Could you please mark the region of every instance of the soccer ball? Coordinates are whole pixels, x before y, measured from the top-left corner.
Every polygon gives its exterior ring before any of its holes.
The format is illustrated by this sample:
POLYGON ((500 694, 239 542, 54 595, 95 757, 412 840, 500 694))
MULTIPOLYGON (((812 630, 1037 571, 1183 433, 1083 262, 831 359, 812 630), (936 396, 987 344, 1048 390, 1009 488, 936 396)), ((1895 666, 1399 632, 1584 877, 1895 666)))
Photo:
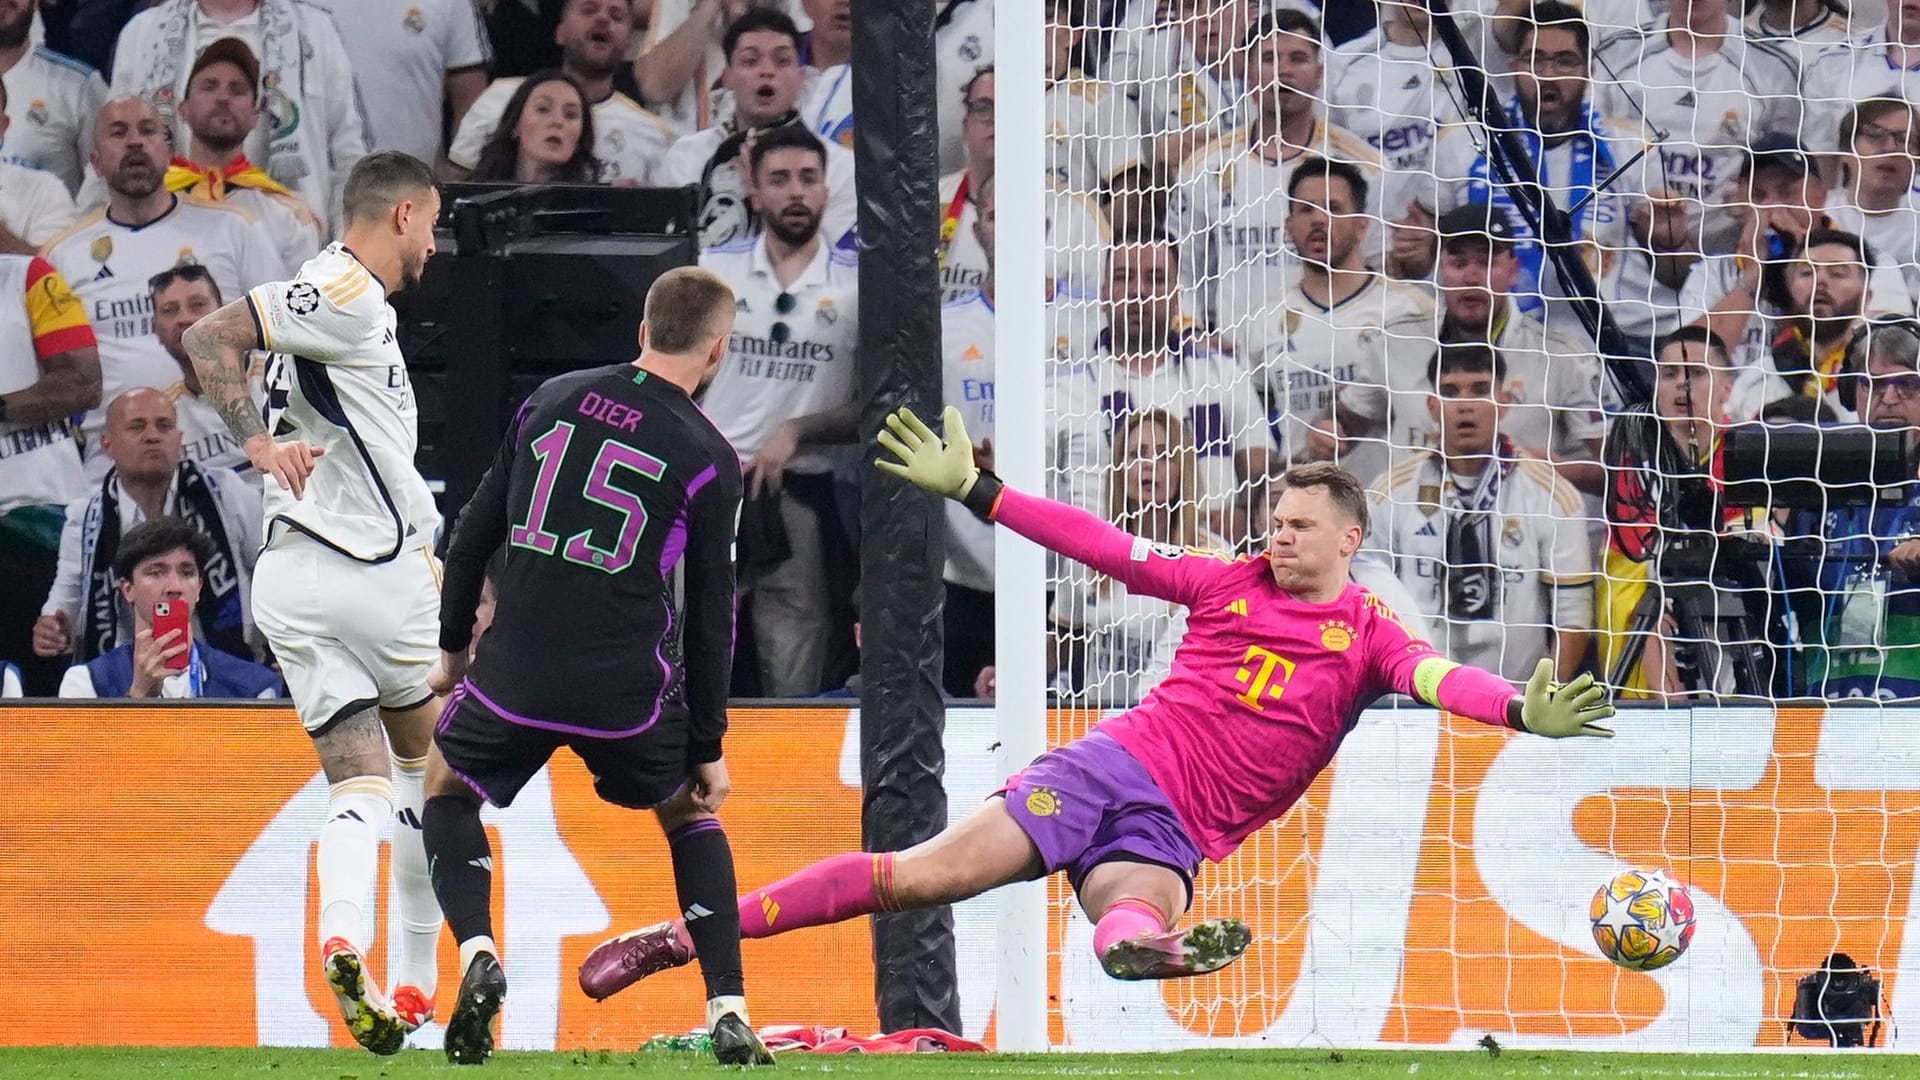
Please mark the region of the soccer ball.
POLYGON ((1627 870, 1619 874, 1596 892, 1589 907, 1593 936, 1603 956, 1620 966, 1632 971, 1652 971, 1666 967, 1679 958, 1689 946, 1696 927, 1694 904, 1686 887, 1658 871, 1627 870))

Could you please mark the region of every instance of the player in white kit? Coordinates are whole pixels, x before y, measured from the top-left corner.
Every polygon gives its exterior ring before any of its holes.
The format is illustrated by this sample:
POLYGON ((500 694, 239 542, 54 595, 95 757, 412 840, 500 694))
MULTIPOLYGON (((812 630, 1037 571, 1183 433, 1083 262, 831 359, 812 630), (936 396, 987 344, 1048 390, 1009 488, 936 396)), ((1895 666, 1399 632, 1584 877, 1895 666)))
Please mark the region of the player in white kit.
POLYGON ((194 324, 183 337, 206 396, 244 446, 253 466, 265 475, 266 544, 256 569, 253 614, 278 660, 329 781, 329 807, 317 848, 323 971, 355 1040, 375 1053, 396 1054, 408 1034, 432 1015, 441 914, 429 879, 420 826, 424 769, 438 704, 426 681, 438 653, 439 571, 430 550, 441 523, 431 493, 414 466, 418 414, 387 296, 416 282, 435 249, 432 232, 440 201, 429 166, 397 151, 381 151, 356 163, 345 186, 345 235, 306 263, 294 280, 261 285, 194 324), (363 902, 376 882, 382 828, 395 818, 392 862, 405 934, 389 998, 366 971, 363 902), (267 376, 267 407, 257 410, 247 382, 247 354, 258 348, 276 354, 267 376))

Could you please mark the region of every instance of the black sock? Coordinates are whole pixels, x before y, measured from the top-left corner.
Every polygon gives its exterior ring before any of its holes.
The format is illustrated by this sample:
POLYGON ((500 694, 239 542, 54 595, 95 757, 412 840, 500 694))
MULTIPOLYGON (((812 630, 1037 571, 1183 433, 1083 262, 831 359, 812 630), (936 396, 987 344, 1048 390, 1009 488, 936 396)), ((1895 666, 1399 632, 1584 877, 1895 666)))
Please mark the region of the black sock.
POLYGON ((481 822, 479 804, 472 799, 460 796, 436 796, 426 799, 422 814, 423 837, 433 888, 447 922, 458 943, 480 936, 493 937, 490 906, 491 900, 492 863, 489 841, 481 822))
POLYGON ((704 819, 679 827, 668 834, 678 899, 703 974, 708 998, 744 995, 740 942, 740 927, 734 863, 727 838, 717 819, 704 819))

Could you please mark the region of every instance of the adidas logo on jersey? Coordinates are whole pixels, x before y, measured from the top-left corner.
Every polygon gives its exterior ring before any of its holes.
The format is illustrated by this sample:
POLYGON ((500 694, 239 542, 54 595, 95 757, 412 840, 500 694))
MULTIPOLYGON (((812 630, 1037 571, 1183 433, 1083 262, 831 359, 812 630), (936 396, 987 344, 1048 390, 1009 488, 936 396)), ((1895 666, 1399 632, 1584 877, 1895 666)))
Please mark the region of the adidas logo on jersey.
POLYGON ((1674 103, 1674 107, 1682 109, 1688 109, 1696 107, 1696 98, 1693 90, 1687 90, 1674 103))
POLYGON ((1416 531, 1415 536, 1432 537, 1437 535, 1431 520, 1416 531))
POLYGON ((91 280, 95 281, 112 280, 115 276, 108 266, 102 265, 101 269, 91 280))
POLYGON ((468 860, 468 865, 485 871, 491 873, 493 869, 493 861, 490 856, 484 856, 468 860))
POLYGON ((1247 616, 1249 612, 1247 601, 1243 598, 1239 598, 1234 600, 1227 605, 1225 610, 1233 614, 1240 616, 1247 616))

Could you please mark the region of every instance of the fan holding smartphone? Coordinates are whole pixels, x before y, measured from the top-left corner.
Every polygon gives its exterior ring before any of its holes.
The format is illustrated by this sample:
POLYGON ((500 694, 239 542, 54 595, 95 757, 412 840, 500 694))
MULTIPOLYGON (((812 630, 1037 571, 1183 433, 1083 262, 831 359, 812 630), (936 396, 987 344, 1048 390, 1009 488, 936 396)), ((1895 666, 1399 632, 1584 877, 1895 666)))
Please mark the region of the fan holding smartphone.
POLYGON ((114 572, 122 599, 133 612, 135 633, 132 640, 68 671, 59 690, 62 698, 259 698, 280 696, 280 679, 272 670, 194 639, 193 612, 202 595, 204 568, 214 553, 213 542, 187 522, 177 517, 155 517, 125 532, 114 559, 114 572))

